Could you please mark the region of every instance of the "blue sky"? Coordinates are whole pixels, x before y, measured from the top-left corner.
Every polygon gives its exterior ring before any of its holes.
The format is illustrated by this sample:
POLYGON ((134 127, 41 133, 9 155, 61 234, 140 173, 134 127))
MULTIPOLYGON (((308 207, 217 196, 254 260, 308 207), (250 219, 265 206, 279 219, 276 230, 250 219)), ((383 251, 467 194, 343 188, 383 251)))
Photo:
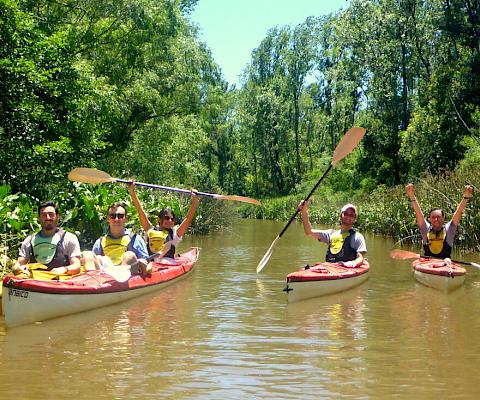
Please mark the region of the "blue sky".
POLYGON ((191 20, 200 27, 200 39, 205 42, 212 52, 214 59, 221 68, 225 78, 230 84, 238 83, 238 77, 244 68, 250 60, 252 50, 258 47, 271 27, 288 25, 294 27, 304 21, 309 16, 316 16, 325 15, 348 7, 350 1, 344 0, 200 0, 191 15, 191 20))

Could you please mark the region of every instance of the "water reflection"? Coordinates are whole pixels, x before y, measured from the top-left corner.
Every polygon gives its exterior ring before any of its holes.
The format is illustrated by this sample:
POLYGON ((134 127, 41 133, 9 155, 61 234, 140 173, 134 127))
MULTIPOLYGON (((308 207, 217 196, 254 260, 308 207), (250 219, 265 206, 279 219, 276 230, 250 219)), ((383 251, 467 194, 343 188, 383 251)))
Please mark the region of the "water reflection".
POLYGON ((225 399, 292 398, 302 399, 335 398, 472 398, 476 395, 477 369, 480 364, 480 320, 475 313, 480 304, 480 271, 469 270, 465 286, 447 295, 414 282, 409 262, 392 260, 387 255, 394 245, 391 241, 367 235, 371 268, 369 281, 345 293, 288 304, 283 290, 286 275, 306 263, 312 263, 324 257, 324 247, 305 237, 300 225, 293 224, 278 244, 269 263, 260 276, 255 273, 256 265, 284 224, 271 222, 249 221, 239 223, 233 231, 205 237, 192 237, 184 244, 201 247, 200 261, 192 275, 162 291, 121 304, 46 322, 5 331, 0 336, 0 389, 21 398, 38 399, 48 398, 67 399, 75 392, 81 398, 126 398, 225 399), (18 377, 28 377, 19 385, 18 377))

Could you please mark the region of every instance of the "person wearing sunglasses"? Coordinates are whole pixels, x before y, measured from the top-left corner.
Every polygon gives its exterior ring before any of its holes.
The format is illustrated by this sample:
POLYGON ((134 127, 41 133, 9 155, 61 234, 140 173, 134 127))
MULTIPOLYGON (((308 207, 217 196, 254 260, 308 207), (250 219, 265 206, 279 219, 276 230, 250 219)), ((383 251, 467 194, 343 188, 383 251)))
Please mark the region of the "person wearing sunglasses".
POLYGON ((316 239, 320 242, 326 243, 328 247, 326 255, 326 262, 340 263, 348 267, 355 267, 362 264, 367 249, 364 236, 353 228, 357 217, 357 208, 352 204, 345 204, 340 211, 340 229, 318 230, 312 228, 308 215, 308 202, 303 200, 298 205, 302 218, 305 234, 316 239))
POLYGON ((407 194, 411 202, 416 216, 416 221, 421 235, 425 255, 431 257, 446 259, 450 259, 453 243, 462 214, 470 199, 473 197, 474 189, 471 185, 465 185, 463 192, 463 198, 458 205, 450 221, 445 224, 445 213, 443 209, 439 208, 434 208, 430 210, 427 221, 416 199, 413 183, 408 183, 405 188, 407 194))
POLYGON ((79 240, 76 235, 61 229, 58 225, 60 214, 57 204, 52 201, 48 201, 39 205, 38 212, 38 217, 41 227, 40 231, 27 237, 22 243, 17 261, 12 269, 15 274, 23 273, 30 277, 29 263, 38 263, 52 274, 57 275, 70 275, 79 274, 81 267, 80 259, 81 255, 79 240))
POLYGON ((176 264, 174 257, 176 252, 176 247, 183 237, 190 225, 195 215, 199 202, 199 196, 195 195, 195 190, 191 190, 191 204, 186 216, 181 223, 177 226, 174 212, 169 208, 162 209, 158 215, 157 226, 153 226, 148 218, 136 193, 135 188, 135 184, 133 181, 128 184, 128 190, 134 205, 138 212, 141 224, 146 236, 149 254, 154 254, 159 253, 159 257, 155 257, 155 262, 161 259, 161 263, 176 264))
POLYGON ((123 266, 131 269, 133 273, 137 272, 148 273, 151 269, 147 261, 148 253, 147 245, 142 237, 129 231, 125 226, 128 219, 128 208, 126 204, 122 202, 116 202, 108 207, 107 218, 109 229, 107 234, 97 239, 92 249, 93 256, 86 252, 82 253, 85 264, 91 264, 93 261, 97 269, 105 269, 114 266, 123 266))

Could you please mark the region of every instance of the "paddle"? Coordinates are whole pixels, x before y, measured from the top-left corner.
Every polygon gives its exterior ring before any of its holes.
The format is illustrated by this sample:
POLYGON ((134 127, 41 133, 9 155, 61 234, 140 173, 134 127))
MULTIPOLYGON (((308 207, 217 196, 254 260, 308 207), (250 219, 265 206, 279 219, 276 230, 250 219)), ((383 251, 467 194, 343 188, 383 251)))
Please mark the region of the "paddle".
MULTIPOLYGON (((306 202, 311 196, 323 180, 328 173, 339 161, 345 157, 356 147, 363 137, 366 131, 364 128, 358 127, 352 127, 342 138, 334 151, 332 160, 328 168, 312 189, 305 199, 306 202)), ((286 225, 275 239, 259 263, 256 270, 258 273, 264 268, 271 256, 274 247, 278 241, 296 217, 300 210, 297 207, 297 209, 286 225)))
MULTIPOLYGON (((75 168, 68 174, 68 178, 72 181, 95 184, 102 183, 115 183, 115 182, 128 184, 131 181, 111 177, 109 174, 103 171, 92 168, 75 168)), ((196 195, 204 196, 219 200, 229 200, 243 202, 258 205, 262 204, 258 200, 248 197, 233 195, 223 195, 211 193, 199 192, 195 192, 196 195)), ((159 185, 135 182, 135 185, 151 188, 177 192, 187 194, 191 194, 190 190, 159 185)))
MULTIPOLYGON (((435 258, 430 256, 425 256, 412 252, 404 250, 399 249, 395 249, 390 252, 390 256, 394 259, 402 259, 402 260, 418 258, 424 258, 428 259, 431 258, 435 258)), ((453 263, 471 266, 475 267, 480 269, 480 264, 479 264, 472 262, 468 262, 456 260, 451 260, 453 263)))

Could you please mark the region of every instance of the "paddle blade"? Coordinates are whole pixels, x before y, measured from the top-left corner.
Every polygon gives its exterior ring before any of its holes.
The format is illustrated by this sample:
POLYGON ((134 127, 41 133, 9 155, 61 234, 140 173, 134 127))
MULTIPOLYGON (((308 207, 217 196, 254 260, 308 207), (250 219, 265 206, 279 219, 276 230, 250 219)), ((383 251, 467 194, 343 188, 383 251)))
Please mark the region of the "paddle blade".
POLYGON ((95 184, 100 183, 115 182, 115 179, 110 176, 110 175, 103 171, 92 168, 74 168, 68 175, 69 180, 78 182, 95 184))
POLYGON ((365 134, 366 129, 361 127, 351 127, 347 132, 342 138, 334 151, 333 156, 332 164, 333 166, 349 154, 354 149, 355 149, 365 134))
POLYGON ((251 198, 242 196, 232 195, 214 195, 214 199, 227 200, 237 201, 241 202, 248 203, 256 205, 261 205, 261 201, 251 198))
POLYGON ((257 273, 261 272, 269 260, 272 254, 273 250, 274 247, 280 238, 280 236, 277 236, 275 240, 274 240, 269 248, 259 263, 256 270, 257 273))
POLYGON ((418 258, 421 256, 418 254, 413 252, 397 249, 395 249, 390 252, 390 254, 391 258, 395 259, 399 259, 403 260, 410 259, 418 258))

